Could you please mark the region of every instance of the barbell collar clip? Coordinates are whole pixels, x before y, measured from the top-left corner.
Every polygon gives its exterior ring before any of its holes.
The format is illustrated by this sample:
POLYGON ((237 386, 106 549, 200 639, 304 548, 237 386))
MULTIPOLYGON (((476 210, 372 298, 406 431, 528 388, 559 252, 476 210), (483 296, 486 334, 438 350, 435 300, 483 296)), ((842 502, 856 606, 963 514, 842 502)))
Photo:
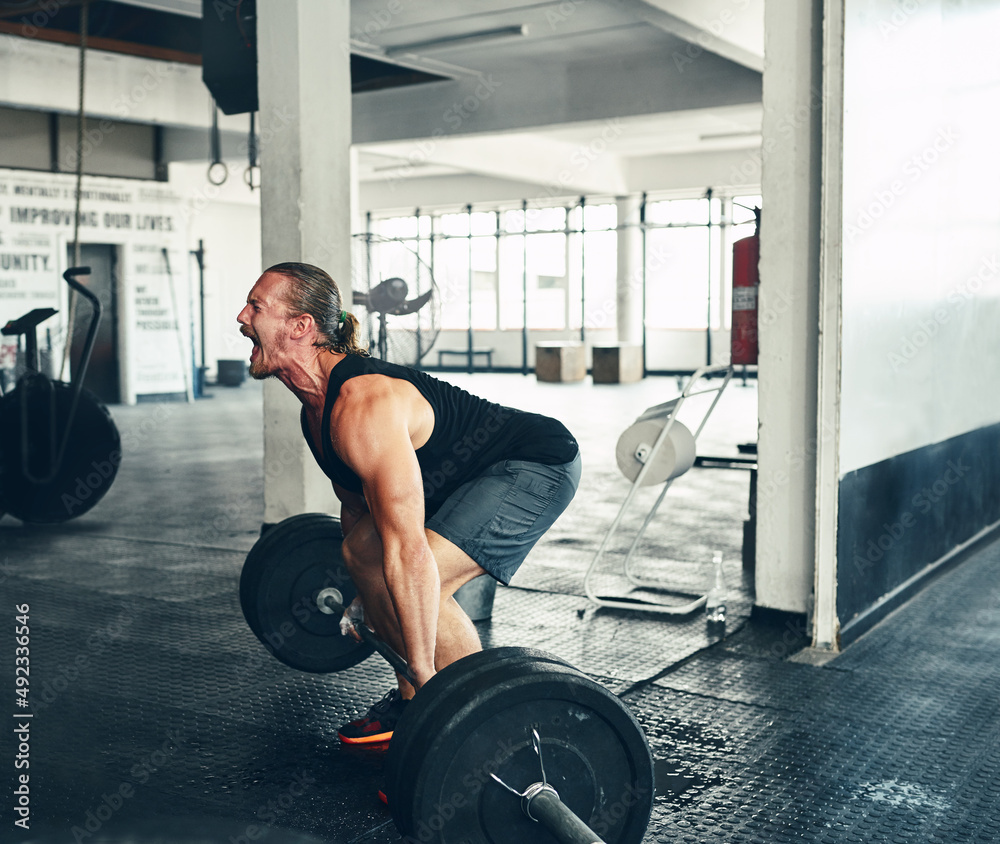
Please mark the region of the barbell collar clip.
POLYGON ((603 840, 571 810, 563 803, 555 789, 543 783, 533 783, 526 791, 522 798, 522 809, 529 818, 545 827, 562 844, 606 844, 603 840))
POLYGON ((508 791, 520 798, 522 811, 531 820, 544 826, 562 844, 606 844, 603 840, 569 808, 562 802, 557 791, 547 781, 541 749, 541 740, 537 730, 533 727, 531 731, 533 748, 538 758, 543 780, 530 785, 521 793, 506 783, 495 773, 490 773, 491 777, 508 791))
POLYGON ((535 751, 538 758, 542 777, 542 786, 548 786, 541 748, 541 741, 537 729, 532 728, 532 743, 535 751))

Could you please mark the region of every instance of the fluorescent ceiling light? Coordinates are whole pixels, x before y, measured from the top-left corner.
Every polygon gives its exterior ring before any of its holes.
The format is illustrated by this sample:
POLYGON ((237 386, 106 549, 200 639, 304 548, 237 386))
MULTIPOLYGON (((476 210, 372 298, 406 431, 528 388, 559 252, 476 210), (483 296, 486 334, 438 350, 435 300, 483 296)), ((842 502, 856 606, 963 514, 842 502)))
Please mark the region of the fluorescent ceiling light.
POLYGON ((743 138, 755 137, 761 135, 761 130, 749 130, 745 131, 737 131, 724 133, 706 134, 700 135, 699 140, 703 141, 712 140, 743 138))
POLYGON ((400 160, 397 164, 371 168, 373 173, 391 172, 406 169, 410 169, 430 166, 430 162, 417 160, 412 162, 405 160, 400 160))
POLYGON ((409 53, 425 53, 429 51, 461 47, 527 35, 527 25, 522 24, 500 28, 438 38, 387 47, 384 52, 388 56, 409 53))

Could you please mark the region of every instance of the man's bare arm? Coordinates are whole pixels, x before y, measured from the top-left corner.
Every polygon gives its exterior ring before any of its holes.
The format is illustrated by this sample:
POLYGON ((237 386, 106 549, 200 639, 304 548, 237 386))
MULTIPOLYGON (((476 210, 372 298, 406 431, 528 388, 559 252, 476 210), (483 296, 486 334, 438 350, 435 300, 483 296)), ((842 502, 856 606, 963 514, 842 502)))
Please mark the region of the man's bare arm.
POLYGON ((342 392, 332 423, 335 449, 344 461, 362 480, 364 496, 383 545, 383 575, 400 625, 408 662, 419 687, 433 675, 435 645, 440 599, 440 579, 437 565, 427 541, 424 525, 424 502, 422 480, 410 432, 413 407, 400 390, 391 387, 342 392))
POLYGON ((347 537, 353 529, 359 519, 368 512, 367 504, 363 496, 345 489, 337 484, 333 484, 334 491, 341 503, 341 514, 340 518, 343 536, 347 537))

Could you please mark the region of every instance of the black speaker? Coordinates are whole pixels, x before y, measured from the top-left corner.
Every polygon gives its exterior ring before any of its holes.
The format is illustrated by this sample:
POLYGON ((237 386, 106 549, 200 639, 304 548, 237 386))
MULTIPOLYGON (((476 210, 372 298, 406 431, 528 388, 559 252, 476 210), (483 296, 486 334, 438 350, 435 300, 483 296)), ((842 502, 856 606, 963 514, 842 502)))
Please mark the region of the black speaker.
POLYGON ((218 106, 227 115, 258 111, 256 26, 256 0, 202 0, 202 77, 218 106))

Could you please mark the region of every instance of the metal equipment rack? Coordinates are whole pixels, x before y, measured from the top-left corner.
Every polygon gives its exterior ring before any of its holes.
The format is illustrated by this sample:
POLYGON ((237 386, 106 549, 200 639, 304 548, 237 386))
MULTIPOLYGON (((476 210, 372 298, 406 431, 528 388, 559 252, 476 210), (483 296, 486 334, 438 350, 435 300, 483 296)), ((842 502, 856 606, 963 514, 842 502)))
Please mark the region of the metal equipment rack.
POLYGON ((735 372, 731 364, 701 367, 691 375, 678 398, 647 409, 636 421, 666 419, 654 443, 646 449, 645 444, 636 449, 634 458, 642 464, 616 516, 604 537, 584 576, 584 587, 587 597, 598 606, 684 616, 705 606, 707 594, 695 595, 688 586, 678 586, 646 578, 635 572, 633 564, 636 550, 645 532, 658 510, 675 478, 668 478, 633 540, 623 562, 623 574, 634 587, 688 596, 693 599, 682 603, 668 604, 641 598, 604 596, 597 593, 593 584, 594 575, 627 510, 649 471, 657 454, 666 441, 679 411, 687 399, 695 396, 716 393, 693 434, 695 443, 735 372), (711 384, 703 389, 695 389, 704 377, 721 374, 721 384, 711 384))

